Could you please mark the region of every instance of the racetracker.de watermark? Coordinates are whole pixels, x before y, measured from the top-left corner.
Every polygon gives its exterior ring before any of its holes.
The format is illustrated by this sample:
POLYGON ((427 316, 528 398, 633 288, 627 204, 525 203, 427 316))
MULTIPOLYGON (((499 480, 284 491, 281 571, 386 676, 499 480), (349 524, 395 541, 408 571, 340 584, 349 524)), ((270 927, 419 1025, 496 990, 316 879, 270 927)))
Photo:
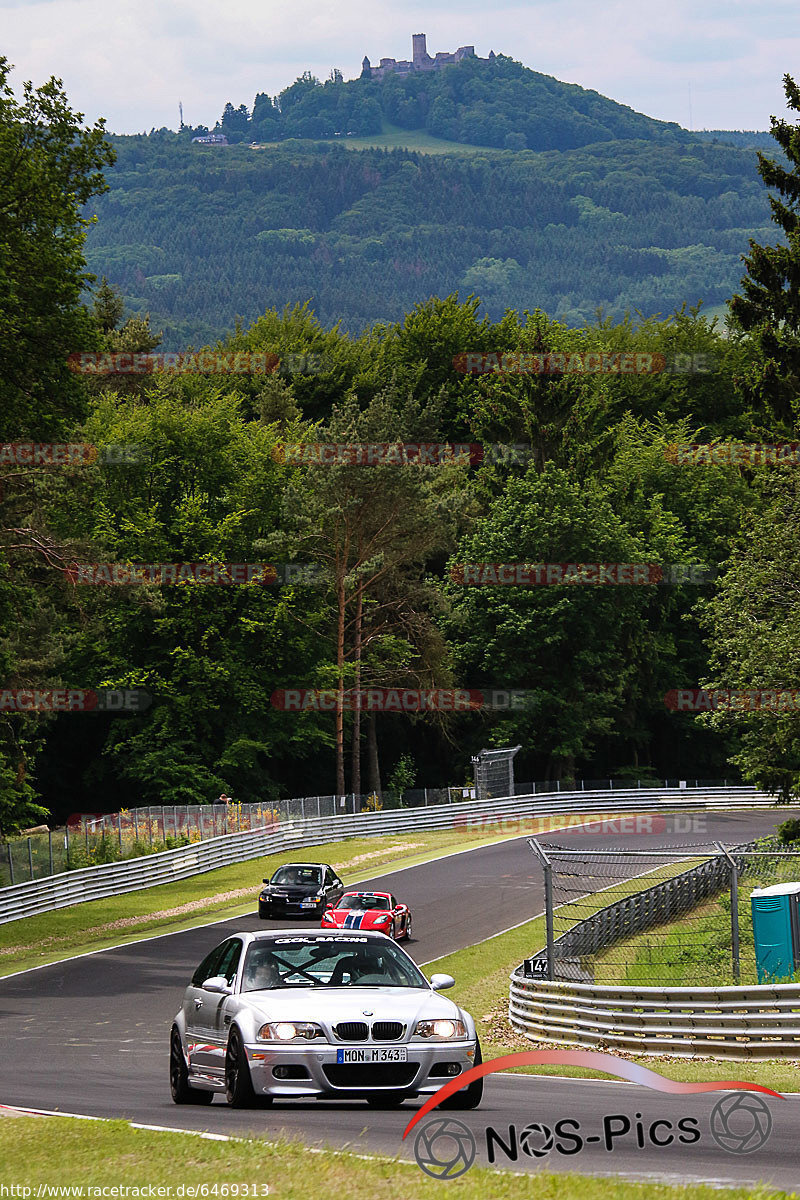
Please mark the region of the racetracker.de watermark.
POLYGON ((777 712, 800 712, 800 689, 736 689, 714 688, 671 689, 664 697, 665 706, 673 711, 686 712, 725 711, 746 712, 768 711, 777 712))
POLYGON ((415 466, 440 466, 454 463, 467 466, 492 465, 522 465, 530 459, 533 448, 528 444, 493 444, 413 442, 386 442, 382 443, 279 443, 273 448, 272 456, 278 462, 301 466, 322 466, 351 465, 376 467, 386 465, 415 466))
POLYGON ((513 562, 509 563, 481 563, 459 564, 452 566, 449 573, 452 581, 465 586, 508 586, 527 587, 557 585, 657 585, 706 584, 717 578, 717 568, 705 564, 579 563, 535 563, 513 562))
POLYGON ((273 709, 289 712, 305 712, 364 711, 418 713, 435 711, 453 713, 463 713, 487 710, 507 711, 526 708, 532 694, 527 690, 423 689, 373 687, 361 689, 346 689, 340 692, 336 689, 278 689, 273 692, 270 699, 273 709))
POLYGON ((567 831, 595 836, 616 837, 707 833, 707 818, 704 813, 667 815, 659 813, 617 814, 588 814, 566 813, 560 816, 554 815, 540 817, 508 815, 457 816, 453 819, 452 828, 466 834, 494 832, 510 836, 535 835, 567 831))
POLYGON ((83 689, 63 688, 49 689, 27 688, 0 688, 0 712, 36 713, 112 713, 143 712, 152 705, 152 696, 142 689, 83 689))
POLYGON ((800 442, 768 444, 756 443, 671 443, 664 449, 664 457, 668 462, 678 465, 734 465, 738 466, 761 465, 800 465, 800 442))
POLYGON ((452 366, 458 373, 474 375, 493 374, 516 375, 595 375, 710 374, 716 370, 716 360, 708 354, 630 352, 616 351, 574 351, 535 353, 516 351, 496 352, 462 352, 453 357, 452 366))
POLYGON ((63 572, 73 584, 96 586, 140 586, 144 585, 167 586, 185 584, 224 586, 256 584, 265 585, 316 584, 324 581, 326 574, 324 567, 318 564, 300 563, 223 563, 211 562, 189 563, 138 563, 110 562, 73 564, 63 572))
POLYGON ((99 446, 82 443, 46 443, 19 442, 0 444, 0 466, 70 466, 100 463, 117 465, 140 462, 144 446, 134 443, 99 446))
POLYGON ((308 353, 284 354, 242 351, 231 352, 202 351, 198 352, 125 353, 83 352, 68 355, 67 366, 76 374, 97 376, 118 375, 141 375, 159 372, 176 375, 200 374, 205 375, 305 375, 320 374, 330 370, 333 364, 327 355, 308 353))

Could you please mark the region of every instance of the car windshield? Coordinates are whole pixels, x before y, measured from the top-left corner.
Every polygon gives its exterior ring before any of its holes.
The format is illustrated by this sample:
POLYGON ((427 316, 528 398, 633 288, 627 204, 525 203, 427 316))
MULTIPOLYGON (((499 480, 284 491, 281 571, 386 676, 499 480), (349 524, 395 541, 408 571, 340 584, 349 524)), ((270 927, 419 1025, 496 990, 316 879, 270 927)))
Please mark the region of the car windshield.
POLYGON ((392 943, 355 937, 346 940, 326 934, 255 940, 248 947, 242 975, 242 991, 271 990, 276 988, 345 987, 380 987, 428 988, 428 982, 412 961, 392 943))
POLYGON ((367 911, 372 910, 390 910, 390 905, 388 897, 369 894, 345 894, 341 899, 337 907, 343 909, 367 911))
POLYGON ((309 885, 314 886, 320 885, 322 876, 319 867, 287 866, 278 869, 272 877, 270 883, 274 885, 303 886, 309 885))

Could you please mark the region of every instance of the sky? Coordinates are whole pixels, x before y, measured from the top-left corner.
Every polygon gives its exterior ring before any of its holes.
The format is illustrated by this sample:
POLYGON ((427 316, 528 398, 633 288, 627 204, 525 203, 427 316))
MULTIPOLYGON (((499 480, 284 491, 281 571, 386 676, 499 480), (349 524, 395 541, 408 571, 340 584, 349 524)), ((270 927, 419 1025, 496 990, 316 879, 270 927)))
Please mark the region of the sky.
POLYGON ((182 101, 185 123, 214 125, 227 101, 250 107, 257 92, 278 93, 307 69, 324 81, 335 66, 349 79, 358 76, 365 53, 374 64, 382 57, 411 58, 411 33, 426 32, 429 54, 471 43, 483 58, 493 49, 557 79, 594 90, 648 115, 695 129, 769 129, 769 115, 786 116, 782 80, 786 71, 800 82, 800 3, 796 0, 524 0, 490 9, 485 0, 461 0, 457 5, 439 0, 339 0, 109 0, 0 0, 0 50, 15 66, 11 86, 19 97, 24 79, 39 85, 53 75, 62 78, 71 107, 84 113, 90 124, 103 115, 111 132, 134 133, 161 127, 178 128, 178 101, 182 101))

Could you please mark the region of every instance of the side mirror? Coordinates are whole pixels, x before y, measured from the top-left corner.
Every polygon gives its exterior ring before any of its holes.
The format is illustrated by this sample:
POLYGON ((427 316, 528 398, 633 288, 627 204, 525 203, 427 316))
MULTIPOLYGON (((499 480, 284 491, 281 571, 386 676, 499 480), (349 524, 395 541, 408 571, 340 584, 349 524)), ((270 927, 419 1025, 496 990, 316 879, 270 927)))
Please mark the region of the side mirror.
POLYGON ((205 990, 213 993, 224 994, 229 994, 232 990, 225 977, 221 976, 216 976, 208 978, 202 985, 205 990))
POLYGON ((455 982, 454 978, 447 974, 435 974, 431 976, 430 983, 433 990, 436 991, 448 989, 454 986, 455 982))
POLYGON ((265 877, 262 881, 264 884, 268 884, 270 881, 270 879, 265 877))

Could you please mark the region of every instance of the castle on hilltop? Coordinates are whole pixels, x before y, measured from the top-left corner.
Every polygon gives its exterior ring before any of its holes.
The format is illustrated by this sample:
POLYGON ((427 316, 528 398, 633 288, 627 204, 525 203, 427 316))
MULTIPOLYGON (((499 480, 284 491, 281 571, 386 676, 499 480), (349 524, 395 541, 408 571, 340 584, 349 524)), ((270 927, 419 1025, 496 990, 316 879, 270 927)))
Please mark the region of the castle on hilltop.
POLYGON ((400 75, 407 75, 420 71, 435 71, 468 58, 489 63, 495 59, 494 51, 490 51, 488 59, 480 59, 475 54, 474 46, 461 46, 454 52, 438 52, 433 58, 427 53, 425 33, 412 35, 412 60, 396 60, 392 58, 381 58, 379 66, 373 68, 367 55, 363 58, 361 78, 381 79, 387 73, 396 73, 400 75))

